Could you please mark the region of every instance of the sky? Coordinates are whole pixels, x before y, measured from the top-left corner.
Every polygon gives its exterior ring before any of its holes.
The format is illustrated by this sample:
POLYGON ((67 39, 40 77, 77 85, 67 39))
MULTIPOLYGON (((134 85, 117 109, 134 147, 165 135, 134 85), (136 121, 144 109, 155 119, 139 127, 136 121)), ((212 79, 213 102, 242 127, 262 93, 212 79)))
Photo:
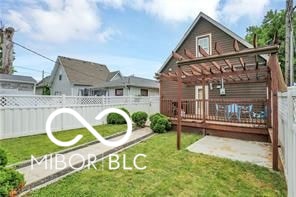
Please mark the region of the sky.
MULTIPOLYGON (((13 26, 16 30, 13 40, 55 61, 58 55, 106 64, 111 71, 120 70, 123 75, 134 75, 151 79, 165 61, 201 10, 239 35, 245 37, 247 26, 260 24, 266 12, 271 9, 285 9, 285 0, 181 0, 53 0, 0 0, 0 19, 5 26, 13 26)), ((54 63, 29 52, 18 46, 14 47, 16 57, 14 65, 18 75, 29 75, 40 81, 43 69, 46 75, 49 75, 54 67, 54 63)))

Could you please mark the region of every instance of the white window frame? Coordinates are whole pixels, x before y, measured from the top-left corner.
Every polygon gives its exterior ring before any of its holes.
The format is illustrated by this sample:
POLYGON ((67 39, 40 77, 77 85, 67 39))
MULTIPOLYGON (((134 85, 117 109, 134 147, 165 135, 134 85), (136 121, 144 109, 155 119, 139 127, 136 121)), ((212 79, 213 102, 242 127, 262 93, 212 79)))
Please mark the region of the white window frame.
POLYGON ((198 42, 199 39, 205 37, 209 37, 209 55, 212 55, 212 34, 210 33, 206 34, 204 34, 197 36, 196 37, 196 44, 195 42, 196 48, 196 57, 201 57, 201 54, 199 53, 198 42))

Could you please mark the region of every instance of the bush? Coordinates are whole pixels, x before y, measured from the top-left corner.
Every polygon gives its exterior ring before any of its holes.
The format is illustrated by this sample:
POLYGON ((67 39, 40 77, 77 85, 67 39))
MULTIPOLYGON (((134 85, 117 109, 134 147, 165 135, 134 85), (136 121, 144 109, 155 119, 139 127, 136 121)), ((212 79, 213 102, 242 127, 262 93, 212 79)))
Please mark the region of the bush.
POLYGON ((168 117, 165 116, 165 115, 158 113, 155 114, 149 117, 150 121, 151 121, 150 126, 150 127, 154 132, 159 133, 163 133, 170 130, 171 128, 171 123, 168 118, 168 117))
POLYGON ((145 124, 147 120, 148 116, 149 115, 145 112, 140 111, 138 112, 133 113, 131 117, 132 117, 133 122, 139 127, 143 127, 141 128, 145 127, 145 124))
MULTIPOLYGON (((110 113, 109 115, 108 113, 107 119, 107 123, 110 124, 126 124, 126 122, 124 118, 120 115, 116 113, 110 113)), ((130 114, 127 109, 123 108, 118 108, 120 109, 127 113, 128 115, 129 117, 130 115, 130 114)))
POLYGON ((0 148, 0 196, 10 196, 10 193, 13 192, 20 190, 24 185, 24 176, 18 172, 13 169, 7 168, 5 168, 6 163, 7 165, 7 160, 6 153, 2 150, 0 148))
POLYGON ((7 160, 7 156, 5 151, 1 149, 0 150, 0 167, 2 167, 6 166, 6 165, 8 161, 7 160))

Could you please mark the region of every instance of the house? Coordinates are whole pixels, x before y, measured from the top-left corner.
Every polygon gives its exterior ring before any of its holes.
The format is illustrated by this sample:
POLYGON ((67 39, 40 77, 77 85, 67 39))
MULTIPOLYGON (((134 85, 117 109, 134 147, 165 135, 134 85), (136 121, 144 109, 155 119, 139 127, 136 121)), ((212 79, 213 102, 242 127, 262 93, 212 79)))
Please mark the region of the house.
POLYGON ((55 66, 52 72, 49 84, 50 84, 51 88, 51 95, 61 95, 63 94, 71 96, 85 95, 89 95, 87 91, 89 88, 97 86, 104 82, 108 80, 112 80, 112 78, 116 78, 117 74, 116 72, 110 72, 106 65, 96 63, 67 57, 58 56, 55 66))
POLYGON ((106 65, 66 57, 58 56, 56 63, 51 75, 49 82, 50 87, 51 95, 62 95, 62 94, 74 96, 101 96, 105 95, 110 96, 147 95, 158 95, 158 87, 159 85, 157 81, 142 78, 133 76, 126 77, 122 75, 120 71, 116 71, 110 72, 106 65))
POLYGON ((49 87, 50 77, 52 76, 47 76, 44 78, 36 84, 36 93, 34 94, 39 95, 50 95, 50 85, 49 87))
POLYGON ((206 135, 213 135, 259 141, 272 142, 273 154, 273 168, 277 170, 278 156, 278 119, 277 92, 286 90, 277 55, 279 48, 275 39, 273 45, 264 47, 257 47, 256 40, 254 36, 254 46, 250 44, 227 28, 203 13, 200 13, 184 35, 173 52, 164 63, 156 75, 156 78, 160 80, 160 111, 172 120, 173 125, 177 127, 177 147, 180 148, 182 127, 186 127, 187 131, 201 132, 206 135))
POLYGON ((105 91, 105 95, 108 96, 158 96, 159 94, 159 85, 158 81, 143 78, 134 76, 130 76, 120 76, 116 79, 103 83, 98 87, 94 88, 97 89, 104 89, 105 91))
POLYGON ((36 80, 29 76, 16 75, 4 74, 0 74, 0 94, 21 95, 33 95, 35 94, 36 80))

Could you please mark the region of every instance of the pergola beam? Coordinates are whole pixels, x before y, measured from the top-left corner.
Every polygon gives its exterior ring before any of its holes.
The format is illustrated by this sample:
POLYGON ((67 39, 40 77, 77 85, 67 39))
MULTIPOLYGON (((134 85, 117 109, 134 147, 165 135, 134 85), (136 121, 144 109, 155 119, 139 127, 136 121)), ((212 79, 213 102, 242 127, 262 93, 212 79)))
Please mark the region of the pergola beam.
POLYGON ((213 55, 211 56, 198 58, 194 59, 178 61, 177 63, 179 66, 183 66, 187 65, 204 63, 205 62, 218 61, 226 59, 237 58, 245 56, 259 55, 275 53, 278 51, 279 47, 278 45, 273 45, 275 46, 269 46, 258 48, 250 48, 236 52, 230 52, 219 55, 213 55))
MULTIPOLYGON (((234 40, 233 47, 236 52, 239 52, 240 50, 239 45, 237 40, 234 40)), ((244 61, 242 57, 239 57, 239 61, 243 69, 246 70, 245 62, 244 61)), ((246 75, 249 81, 249 79, 250 79, 247 73, 246 75)))
POLYGON ((184 51, 185 56, 186 56, 190 59, 195 59, 196 57, 190 50, 185 48, 184 51))
POLYGON ((176 52, 172 51, 172 54, 173 58, 177 60, 178 61, 187 59, 185 58, 181 55, 176 52))
MULTIPOLYGON (((214 65, 217 70, 222 73, 223 72, 225 72, 224 68, 217 63, 218 62, 212 61, 211 60, 211 64, 214 65)), ((204 57, 208 57, 210 55, 200 46, 198 47, 199 49, 200 54, 204 57)))

